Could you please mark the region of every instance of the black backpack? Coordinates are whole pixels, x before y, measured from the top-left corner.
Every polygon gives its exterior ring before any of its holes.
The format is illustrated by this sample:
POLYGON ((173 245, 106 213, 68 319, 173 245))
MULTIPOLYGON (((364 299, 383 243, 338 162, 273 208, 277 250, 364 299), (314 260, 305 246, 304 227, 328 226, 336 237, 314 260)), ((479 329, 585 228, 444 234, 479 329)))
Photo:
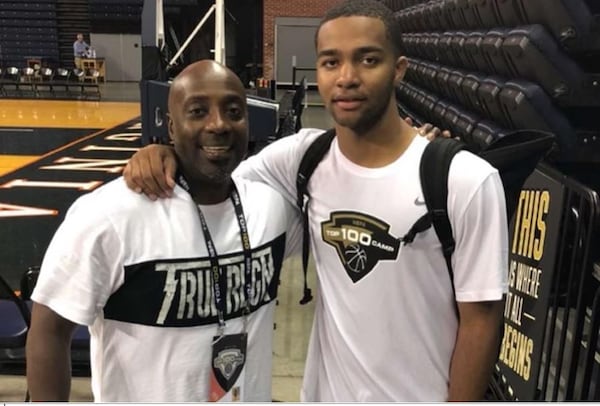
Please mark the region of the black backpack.
MULTIPOLYGON (((463 149, 470 150, 465 143, 452 139, 438 137, 427 145, 420 162, 420 174, 421 184, 428 213, 417 220, 401 241, 405 244, 412 242, 417 234, 426 230, 433 226, 441 243, 453 290, 454 286, 451 258, 455 248, 455 242, 447 210, 448 180, 449 167, 454 156, 463 149)), ((487 161, 498 170, 503 183, 506 198, 507 218, 509 222, 515 211, 521 189, 525 181, 534 170, 539 162, 554 146, 554 134, 532 130, 521 130, 510 133, 498 139, 476 154, 487 161)), ((303 231, 302 261, 304 276, 304 293, 300 303, 304 304, 312 300, 312 294, 307 285, 307 271, 309 251, 309 233, 308 206, 310 199, 307 189, 310 177, 329 149, 335 135, 335 129, 330 129, 316 138, 306 151, 301 161, 296 179, 297 195, 297 204, 302 212, 303 231)))

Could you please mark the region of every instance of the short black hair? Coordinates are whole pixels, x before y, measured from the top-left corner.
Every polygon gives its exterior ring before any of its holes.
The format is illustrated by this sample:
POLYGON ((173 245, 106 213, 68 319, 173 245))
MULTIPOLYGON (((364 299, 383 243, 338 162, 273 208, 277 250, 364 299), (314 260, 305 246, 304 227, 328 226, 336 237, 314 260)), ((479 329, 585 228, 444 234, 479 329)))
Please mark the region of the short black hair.
POLYGON ((319 25, 315 34, 315 47, 316 49, 318 36, 320 29, 326 22, 342 17, 348 17, 359 16, 377 18, 383 22, 387 36, 394 48, 395 56, 400 56, 402 53, 402 40, 401 38, 402 32, 398 23, 395 19, 391 10, 384 4, 380 1, 376 0, 345 0, 334 6, 326 12, 319 25))

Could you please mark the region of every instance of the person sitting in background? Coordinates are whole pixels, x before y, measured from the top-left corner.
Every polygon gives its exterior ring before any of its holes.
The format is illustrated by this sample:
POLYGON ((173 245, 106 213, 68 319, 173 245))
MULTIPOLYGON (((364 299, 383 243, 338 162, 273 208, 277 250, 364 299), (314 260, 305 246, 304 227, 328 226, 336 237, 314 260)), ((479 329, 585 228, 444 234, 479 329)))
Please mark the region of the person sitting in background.
POLYGON ((82 61, 81 63, 82 58, 86 56, 86 53, 89 48, 89 46, 84 40, 83 34, 79 33, 78 32, 76 41, 73 43, 74 61, 75 67, 78 69, 82 69, 82 61))

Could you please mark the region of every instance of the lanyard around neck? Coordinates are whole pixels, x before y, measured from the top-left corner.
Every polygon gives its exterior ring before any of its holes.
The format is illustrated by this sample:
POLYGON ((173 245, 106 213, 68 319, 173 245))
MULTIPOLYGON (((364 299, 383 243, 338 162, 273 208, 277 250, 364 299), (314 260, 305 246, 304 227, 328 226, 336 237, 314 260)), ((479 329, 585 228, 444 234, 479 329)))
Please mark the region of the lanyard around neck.
MULTIPOLYGON (((199 206, 196 205, 209 258, 211 270, 210 272, 213 289, 213 293, 219 321, 219 334, 223 333, 225 325, 224 315, 225 311, 225 296, 227 283, 226 278, 226 272, 219 272, 218 255, 204 216, 199 206)), ((251 288, 251 279, 252 261, 249 235, 241 201, 236 185, 232 181, 232 189, 229 197, 233 203, 236 219, 238 223, 243 250, 244 260, 244 274, 245 278, 244 289, 244 317, 246 318, 250 312, 251 288)), ((176 177, 177 183, 190 194, 190 186, 183 174, 178 173, 176 177)))

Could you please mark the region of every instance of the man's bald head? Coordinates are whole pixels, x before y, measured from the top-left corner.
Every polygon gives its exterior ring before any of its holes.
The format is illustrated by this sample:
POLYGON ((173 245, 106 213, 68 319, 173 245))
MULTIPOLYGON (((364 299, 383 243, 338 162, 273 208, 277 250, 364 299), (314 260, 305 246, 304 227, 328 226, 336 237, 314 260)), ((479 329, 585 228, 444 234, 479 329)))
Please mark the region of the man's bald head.
POLYGON ((238 76, 223 65, 211 60, 204 60, 189 65, 178 75, 171 85, 169 95, 169 133, 184 173, 189 182, 197 186, 204 185, 200 190, 204 190, 203 196, 219 199, 226 199, 231 173, 247 153, 248 141, 248 114, 245 90, 238 76))
POLYGON ((241 96, 245 97, 245 89, 239 77, 232 71, 228 68, 213 60, 202 60, 191 64, 181 71, 173 81, 170 87, 168 105, 169 111, 172 111, 173 103, 180 101, 186 88, 192 83, 201 82, 206 82, 221 83, 238 92, 241 96))

